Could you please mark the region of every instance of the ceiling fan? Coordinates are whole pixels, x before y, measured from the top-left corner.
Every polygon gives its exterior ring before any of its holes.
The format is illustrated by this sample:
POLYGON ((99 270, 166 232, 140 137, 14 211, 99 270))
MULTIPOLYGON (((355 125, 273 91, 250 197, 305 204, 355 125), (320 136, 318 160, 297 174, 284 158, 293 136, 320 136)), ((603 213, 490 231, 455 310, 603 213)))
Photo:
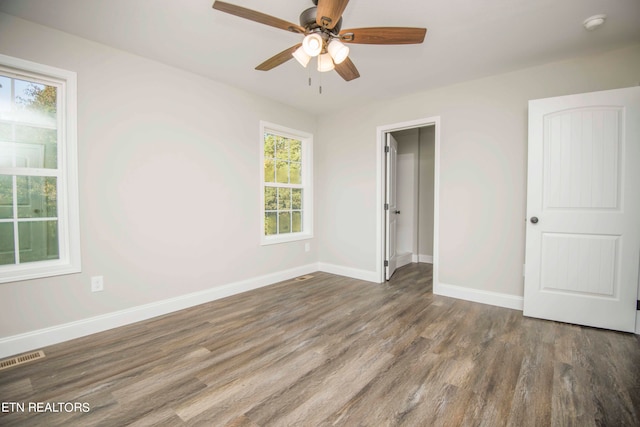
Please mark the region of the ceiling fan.
POLYGON ((243 18, 284 30, 305 35, 303 41, 273 56, 257 66, 255 70, 268 71, 294 58, 302 65, 306 67, 312 57, 318 57, 318 71, 322 72, 334 70, 345 80, 349 81, 359 77, 359 72, 348 56, 349 48, 343 43, 362 44, 393 45, 400 44, 418 44, 423 42, 426 34, 426 28, 397 27, 375 27, 341 30, 342 16, 349 0, 312 0, 315 6, 304 10, 299 17, 300 25, 293 23, 243 7, 220 1, 215 1, 213 5, 214 9, 243 18))

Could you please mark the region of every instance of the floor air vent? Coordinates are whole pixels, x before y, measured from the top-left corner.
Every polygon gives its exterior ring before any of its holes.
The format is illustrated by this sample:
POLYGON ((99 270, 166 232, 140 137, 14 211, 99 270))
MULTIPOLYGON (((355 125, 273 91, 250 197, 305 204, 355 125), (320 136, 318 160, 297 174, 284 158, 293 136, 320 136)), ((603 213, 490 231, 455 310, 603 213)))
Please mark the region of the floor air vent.
POLYGON ((6 369, 15 366, 39 359, 44 358, 45 356, 44 352, 42 350, 18 356, 0 361, 0 370, 6 369))
POLYGON ((296 281, 304 281, 310 279, 314 277, 313 275, 303 275, 305 276, 300 276, 294 279, 296 281))

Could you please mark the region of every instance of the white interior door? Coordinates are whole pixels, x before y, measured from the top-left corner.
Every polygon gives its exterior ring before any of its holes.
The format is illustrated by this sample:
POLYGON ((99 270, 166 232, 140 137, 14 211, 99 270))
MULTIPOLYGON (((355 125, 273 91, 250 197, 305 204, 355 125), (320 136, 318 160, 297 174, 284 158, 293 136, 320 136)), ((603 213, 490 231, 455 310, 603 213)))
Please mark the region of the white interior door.
POLYGON ((633 332, 635 325, 640 249, 640 87, 630 88, 529 101, 529 142, 524 315, 565 322, 609 329, 633 332))
POLYGON ((386 191, 385 210, 386 232, 385 265, 385 277, 388 281, 397 268, 397 172, 397 141, 389 132, 386 135, 385 157, 386 161, 386 191))

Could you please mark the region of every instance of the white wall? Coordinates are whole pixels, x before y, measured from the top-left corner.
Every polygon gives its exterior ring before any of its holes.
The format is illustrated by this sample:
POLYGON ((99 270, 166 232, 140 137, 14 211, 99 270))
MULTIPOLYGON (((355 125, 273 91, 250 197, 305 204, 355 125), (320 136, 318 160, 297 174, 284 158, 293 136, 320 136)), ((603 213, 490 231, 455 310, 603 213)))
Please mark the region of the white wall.
POLYGON ((259 121, 264 120, 316 134, 316 118, 294 109, 171 67, 0 13, 0 53, 78 72, 78 129, 81 231, 83 273, 47 279, 0 284, 0 338, 58 325, 208 289, 317 262, 316 244, 311 240, 311 252, 304 252, 304 241, 263 247, 259 246, 259 137, 259 121), (90 293, 90 278, 94 275, 105 275, 105 292, 90 293))
POLYGON ((391 101, 359 106, 349 105, 349 110, 332 112, 320 117, 318 125, 319 144, 316 148, 316 160, 323 177, 316 188, 317 199, 332 201, 318 204, 318 232, 321 261, 361 271, 376 272, 376 212, 376 127, 436 116, 441 117, 439 263, 440 283, 519 296, 523 296, 524 228, 526 192, 527 101, 531 99, 638 85, 640 78, 640 44, 626 48, 593 56, 573 59, 418 93, 391 101))

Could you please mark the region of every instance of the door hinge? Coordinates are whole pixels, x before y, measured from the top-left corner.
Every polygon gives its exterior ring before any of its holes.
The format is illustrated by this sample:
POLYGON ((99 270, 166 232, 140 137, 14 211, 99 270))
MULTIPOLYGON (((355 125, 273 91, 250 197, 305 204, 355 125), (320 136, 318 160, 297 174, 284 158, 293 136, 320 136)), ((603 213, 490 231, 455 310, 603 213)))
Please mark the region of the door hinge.
POLYGON ((389 204, 387 203, 385 203, 384 208, 385 210, 389 210, 389 204))
POLYGON ((390 152, 390 148, 389 146, 385 146, 385 153, 389 153, 390 152))
POLYGON ((637 300, 636 309, 638 311, 640 311, 640 300, 637 300))
POLYGON ((389 266, 389 261, 387 260, 384 261, 384 266, 387 267, 389 266))

